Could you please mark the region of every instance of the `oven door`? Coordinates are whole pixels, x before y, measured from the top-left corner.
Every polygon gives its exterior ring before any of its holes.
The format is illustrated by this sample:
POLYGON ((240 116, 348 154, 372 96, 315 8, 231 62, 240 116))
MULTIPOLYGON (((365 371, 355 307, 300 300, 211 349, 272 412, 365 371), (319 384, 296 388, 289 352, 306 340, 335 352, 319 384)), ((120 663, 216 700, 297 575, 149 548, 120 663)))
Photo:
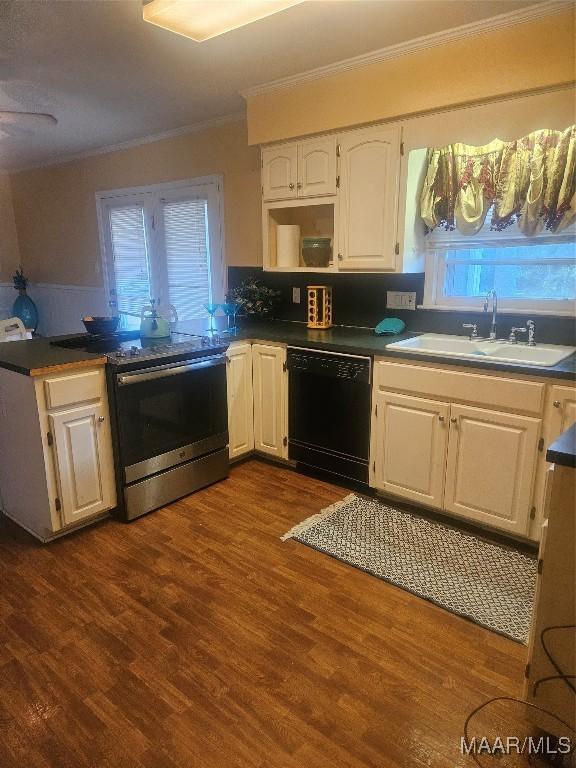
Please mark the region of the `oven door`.
POLYGON ((226 374, 226 356, 218 355, 140 370, 116 375, 116 395, 120 457, 125 475, 125 481, 129 483, 228 445, 226 374))

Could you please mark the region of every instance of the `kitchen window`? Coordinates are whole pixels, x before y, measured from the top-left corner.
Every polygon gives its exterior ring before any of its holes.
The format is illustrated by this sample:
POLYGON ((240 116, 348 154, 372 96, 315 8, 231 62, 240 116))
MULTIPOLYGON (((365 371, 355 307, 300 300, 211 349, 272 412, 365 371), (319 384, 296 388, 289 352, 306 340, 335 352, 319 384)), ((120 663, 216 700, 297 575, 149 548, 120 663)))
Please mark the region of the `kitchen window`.
POLYGON ((223 302, 225 290, 225 273, 223 259, 222 182, 219 175, 181 182, 97 193, 97 199, 101 241, 111 307, 120 313, 123 328, 138 327, 142 308, 148 305, 151 297, 159 300, 162 305, 173 304, 180 320, 191 320, 205 317, 204 303, 223 302))
POLYGON ((481 310, 487 293, 494 288, 498 294, 499 308, 520 313, 571 315, 576 313, 576 247, 574 234, 567 233, 542 235, 530 239, 507 232, 501 233, 487 232, 472 239, 455 232, 445 232, 438 235, 433 234, 427 244, 424 306, 428 308, 446 309, 481 310))

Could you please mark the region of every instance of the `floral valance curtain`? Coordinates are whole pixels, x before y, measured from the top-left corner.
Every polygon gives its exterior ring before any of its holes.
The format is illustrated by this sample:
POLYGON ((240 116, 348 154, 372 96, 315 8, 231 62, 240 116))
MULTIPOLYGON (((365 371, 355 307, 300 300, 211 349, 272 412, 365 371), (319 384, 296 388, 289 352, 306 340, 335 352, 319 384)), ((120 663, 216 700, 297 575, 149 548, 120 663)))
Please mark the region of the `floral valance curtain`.
POLYGON ((517 222, 519 230, 528 236, 534 235, 544 228, 554 232, 563 230, 573 221, 576 214, 576 125, 564 131, 539 130, 513 142, 496 140, 485 146, 477 147, 458 143, 439 149, 429 149, 427 156, 427 171, 420 199, 421 216, 429 232, 440 226, 449 231, 457 228, 462 234, 475 235, 485 223, 488 211, 492 210, 490 226, 494 230, 501 230, 517 222))

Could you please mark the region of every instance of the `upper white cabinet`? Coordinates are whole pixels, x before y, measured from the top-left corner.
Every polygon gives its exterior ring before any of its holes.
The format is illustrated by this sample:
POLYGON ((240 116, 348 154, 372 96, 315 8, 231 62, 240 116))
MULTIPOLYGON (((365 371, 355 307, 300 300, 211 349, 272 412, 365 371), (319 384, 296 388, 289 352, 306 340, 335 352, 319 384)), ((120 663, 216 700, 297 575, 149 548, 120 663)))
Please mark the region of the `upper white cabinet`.
POLYGON ((525 535, 528 531, 531 502, 541 424, 541 420, 529 417, 460 405, 452 405, 450 411, 450 435, 447 462, 445 500, 444 507, 448 511, 516 534, 525 535))
POLYGON ((252 344, 254 404, 254 446, 256 450, 278 458, 287 458, 287 424, 288 398, 286 364, 286 351, 284 347, 262 344, 252 344))
POLYGON ((316 197, 336 194, 337 172, 336 164, 337 158, 337 143, 336 136, 327 136, 303 141, 298 143, 298 174, 297 189, 299 197, 316 197))
POLYGON ((231 344, 227 351, 227 388, 228 410, 229 454, 231 460, 236 459, 254 450, 253 376, 252 369, 252 346, 249 342, 231 344))
POLYGON ((64 524, 69 525, 111 508, 114 502, 114 473, 110 443, 109 431, 106 425, 108 414, 103 404, 99 401, 85 406, 52 413, 48 416, 52 434, 55 457, 55 463, 60 491, 60 505, 64 524))
POLYGON ((297 197, 297 171, 298 167, 297 144, 292 144, 262 149, 262 191, 264 200, 291 199, 297 197))
POLYGON ((340 185, 337 215, 339 238, 338 260, 340 269, 372 271, 377 270, 395 270, 397 266, 397 223, 400 164, 400 127, 375 127, 343 134, 339 137, 340 151, 340 185))
POLYGON ((264 201, 285 200, 333 195, 336 193, 336 136, 324 136, 308 140, 262 149, 262 192, 264 201))

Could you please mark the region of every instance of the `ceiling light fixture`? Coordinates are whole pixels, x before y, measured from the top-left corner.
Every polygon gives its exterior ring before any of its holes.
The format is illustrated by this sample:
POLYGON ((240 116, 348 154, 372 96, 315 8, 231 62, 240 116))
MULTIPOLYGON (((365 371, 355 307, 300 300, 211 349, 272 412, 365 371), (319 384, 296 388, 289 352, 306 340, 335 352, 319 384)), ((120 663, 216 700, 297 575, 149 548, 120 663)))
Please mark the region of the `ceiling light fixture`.
POLYGON ((143 20, 199 42, 209 39, 267 17, 304 1, 305 0, 234 0, 230 1, 218 0, 152 0, 143 6, 143 20))

